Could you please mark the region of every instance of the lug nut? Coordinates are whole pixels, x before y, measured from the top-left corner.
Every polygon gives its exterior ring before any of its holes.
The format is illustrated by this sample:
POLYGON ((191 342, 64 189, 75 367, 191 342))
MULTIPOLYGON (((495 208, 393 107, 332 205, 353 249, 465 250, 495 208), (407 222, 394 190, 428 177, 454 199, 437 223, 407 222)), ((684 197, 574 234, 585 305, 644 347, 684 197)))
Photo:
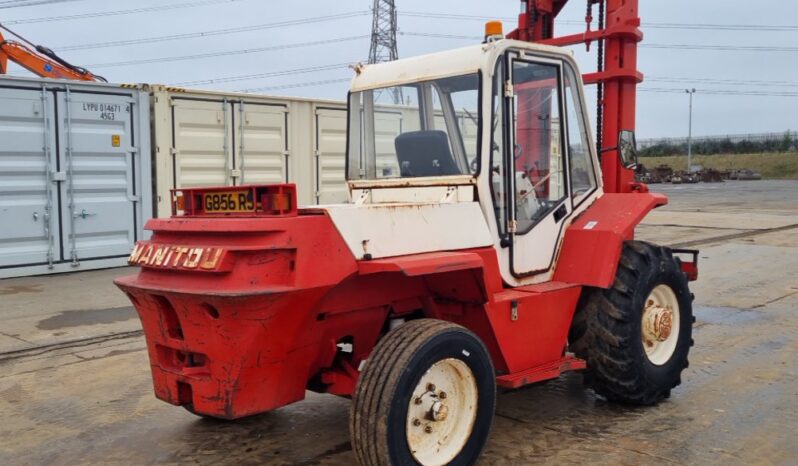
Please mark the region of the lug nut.
POLYGON ((430 383, 429 383, 427 387, 427 390, 431 392, 434 392, 436 390, 436 386, 434 384, 430 383))
POLYGON ((418 405, 422 404, 423 400, 422 401, 421 397, 417 397, 415 400, 415 404, 418 405))
POLYGON ((432 433, 432 427, 428 425, 428 426, 425 427, 424 432, 430 434, 428 433, 432 433))
POLYGON ((446 392, 442 391, 438 395, 440 399, 445 399, 447 396, 446 392))
POLYGON ((420 426, 421 422, 419 419, 414 419, 413 421, 413 425, 416 426, 420 426))

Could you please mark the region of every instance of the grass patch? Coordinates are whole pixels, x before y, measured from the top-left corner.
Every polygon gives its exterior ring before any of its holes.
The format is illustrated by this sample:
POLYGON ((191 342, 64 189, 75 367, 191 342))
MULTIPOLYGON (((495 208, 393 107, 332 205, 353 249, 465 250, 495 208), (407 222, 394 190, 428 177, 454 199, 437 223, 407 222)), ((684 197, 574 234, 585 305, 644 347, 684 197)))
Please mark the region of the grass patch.
MULTIPOLYGON (((693 156, 693 165, 700 165, 705 168, 712 168, 721 170, 747 168, 762 174, 763 178, 772 179, 798 179, 798 152, 783 153, 699 155, 693 156)), ((687 156, 640 157, 640 162, 650 169, 661 164, 666 164, 677 170, 687 170, 687 156)))

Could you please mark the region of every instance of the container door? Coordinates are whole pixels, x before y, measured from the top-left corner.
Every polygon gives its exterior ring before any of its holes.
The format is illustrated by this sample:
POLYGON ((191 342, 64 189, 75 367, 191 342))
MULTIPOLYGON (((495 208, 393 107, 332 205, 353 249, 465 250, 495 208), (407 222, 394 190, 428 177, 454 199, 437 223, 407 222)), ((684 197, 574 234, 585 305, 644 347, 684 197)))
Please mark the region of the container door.
POLYGON ((231 107, 229 101, 208 101, 177 98, 173 98, 173 121, 174 157, 173 161, 174 175, 174 187, 222 186, 235 184, 236 174, 233 159, 233 143, 231 107))
POLYGON ((44 91, 9 89, 0 89, 0 226, 0 267, 21 265, 50 264, 60 259, 61 252, 57 215, 58 211, 56 143, 55 136, 53 92, 44 91))
POLYGON ((116 257, 128 255, 136 240, 136 216, 135 167, 132 137, 133 128, 131 114, 132 100, 129 96, 81 93, 68 91, 59 93, 58 111, 59 125, 59 165, 66 178, 60 188, 65 260, 77 264, 80 260, 116 257))
POLYGON ((316 114, 315 180, 315 196, 317 204, 341 203, 348 201, 348 190, 345 178, 345 167, 347 120, 347 110, 329 109, 317 109, 316 114))
POLYGON ((236 184, 284 183, 288 179, 287 164, 288 149, 287 142, 287 108, 282 105, 268 105, 243 102, 239 101, 233 104, 233 117, 235 129, 234 172, 234 180, 236 184))

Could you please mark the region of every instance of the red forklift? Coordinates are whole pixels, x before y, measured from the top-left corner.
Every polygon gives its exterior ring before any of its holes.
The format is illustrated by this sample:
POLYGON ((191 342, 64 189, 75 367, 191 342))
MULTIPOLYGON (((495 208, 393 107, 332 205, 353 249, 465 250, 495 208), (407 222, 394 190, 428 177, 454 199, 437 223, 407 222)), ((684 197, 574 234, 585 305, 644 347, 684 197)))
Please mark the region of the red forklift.
POLYGON ((642 38, 636 0, 588 0, 588 8, 599 5, 599 26, 576 35, 554 38, 553 22, 567 0, 525 0, 518 28, 504 37, 499 23, 489 22, 483 43, 440 53, 357 67, 348 96, 348 133, 345 169, 350 203, 298 208, 295 185, 281 184, 178 189, 172 192, 173 216, 147 222, 152 238, 137 244, 128 261, 141 271, 115 281, 134 304, 144 327, 156 397, 202 416, 231 419, 258 414, 302 400, 307 390, 352 398, 351 437, 356 460, 362 465, 474 464, 488 438, 498 392, 554 378, 567 371, 582 370, 586 385, 610 401, 649 406, 671 395, 687 365, 694 319, 688 282, 697 278, 697 251, 670 249, 635 239, 635 228, 649 211, 668 202, 635 180, 635 90, 643 75, 636 68, 637 44, 642 38), (565 45, 596 42, 602 59, 599 71, 582 75, 565 45), (599 84, 599 141, 593 141, 582 83, 599 84))

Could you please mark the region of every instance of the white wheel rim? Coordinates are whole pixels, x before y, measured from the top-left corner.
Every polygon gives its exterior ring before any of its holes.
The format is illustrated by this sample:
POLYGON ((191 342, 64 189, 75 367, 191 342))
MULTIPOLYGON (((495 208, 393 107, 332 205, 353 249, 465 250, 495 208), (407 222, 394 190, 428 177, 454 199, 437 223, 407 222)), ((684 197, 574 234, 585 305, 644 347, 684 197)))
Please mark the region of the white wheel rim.
POLYGON ((413 391, 408 407, 406 427, 407 442, 414 459, 423 466, 438 466, 448 464, 458 455, 470 438, 477 414, 478 393, 476 380, 472 371, 463 361, 453 358, 448 358, 435 363, 426 371, 413 391))
POLYGON ((655 365, 663 365, 669 361, 674 353, 679 338, 680 322, 680 309, 675 293, 668 285, 660 284, 653 289, 646 300, 642 317, 641 336, 646 355, 650 362, 655 365))

